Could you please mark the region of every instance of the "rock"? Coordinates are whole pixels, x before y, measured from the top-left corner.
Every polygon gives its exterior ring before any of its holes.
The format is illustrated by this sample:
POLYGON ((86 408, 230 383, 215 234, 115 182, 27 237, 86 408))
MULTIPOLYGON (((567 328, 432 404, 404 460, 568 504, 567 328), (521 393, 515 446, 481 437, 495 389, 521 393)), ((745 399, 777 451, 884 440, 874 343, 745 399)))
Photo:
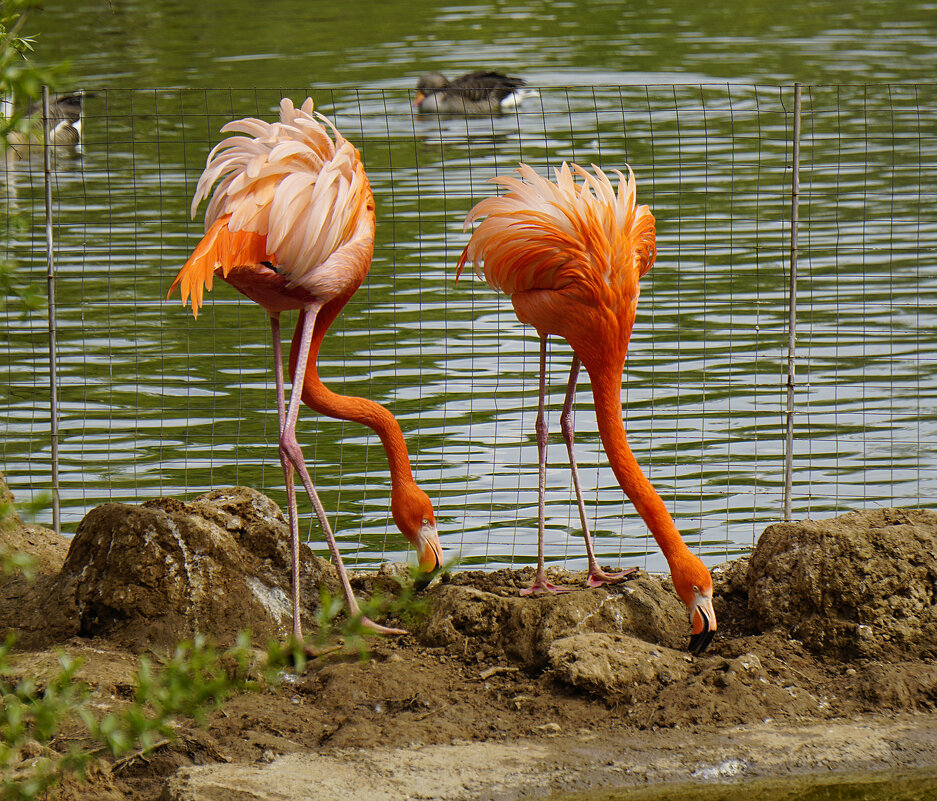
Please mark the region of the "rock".
POLYGON ((16 630, 16 643, 19 648, 39 646, 69 636, 73 629, 62 617, 46 607, 45 601, 54 591, 53 586, 68 549, 69 540, 53 531, 36 526, 26 526, 17 522, 0 531, 0 544, 10 551, 18 551, 33 555, 35 576, 32 582, 19 572, 0 577, 0 638, 10 631, 16 630), (54 634, 51 630, 57 623, 60 627, 54 634))
POLYGON ((0 504, 6 516, 0 521, 0 553, 23 552, 31 555, 35 561, 34 567, 39 576, 57 573, 63 563, 69 544, 69 540, 49 529, 39 526, 24 523, 16 513, 14 504, 15 500, 5 481, 4 475, 0 472, 0 504))
POLYGON ((921 663, 907 663, 889 664, 873 662, 862 666, 848 679, 851 690, 878 708, 934 711, 934 701, 937 697, 937 665, 921 663))
MULTIPOLYGON (((15 629, 17 647, 28 647, 49 641, 48 634, 50 622, 47 610, 43 608, 42 600, 47 597, 66 556, 70 542, 67 538, 41 526, 25 524, 12 509, 0 526, 0 553, 22 552, 30 555, 35 576, 33 582, 17 571, 10 575, 0 574, 0 636, 15 629)), ((14 499, 0 473, 0 503, 12 503, 14 499)))
POLYGON ((500 633, 514 605, 514 599, 503 597, 471 587, 445 584, 439 587, 431 596, 431 608, 420 637, 429 645, 445 645, 463 642, 468 638, 477 638, 489 641, 500 641, 500 633))
POLYGON ((515 794, 542 789, 543 777, 550 768, 548 749, 533 741, 420 746, 416 749, 376 747, 365 749, 346 749, 337 753, 296 753, 277 758, 272 763, 249 765, 208 765, 182 768, 166 782, 158 801, 282 801, 286 799, 312 798, 316 801, 398 801, 405 799, 460 801, 482 798, 514 798, 515 794))
POLYGON ((686 611, 679 599, 658 580, 645 575, 611 587, 553 595, 547 594, 530 597, 497 594, 466 586, 444 585, 434 590, 432 608, 421 637, 428 645, 452 645, 460 648, 469 640, 486 642, 490 652, 501 652, 531 667, 543 667, 548 665, 550 648, 556 640, 578 633, 591 632, 632 635, 651 642, 678 648, 685 646, 689 628, 686 611))
POLYGON ((639 686, 667 684, 686 679, 694 668, 686 654, 624 635, 589 632, 555 640, 549 650, 549 661, 557 678, 567 684, 608 700, 628 701, 632 699, 635 688, 639 686))
POLYGON ((710 570, 714 586, 713 603, 720 630, 750 630, 747 578, 750 556, 743 556, 736 559, 713 566, 710 570))
POLYGON ((877 658, 897 650, 909 654, 933 653, 937 647, 937 512, 923 509, 880 509, 849 513, 829 520, 774 524, 765 530, 753 553, 748 572, 749 607, 758 631, 780 627, 815 651, 846 659, 858 657, 877 658))
MULTIPOLYGON (((249 630, 255 638, 283 637, 291 626, 289 532, 281 512, 269 498, 250 488, 237 487, 207 493, 188 503, 170 498, 149 501, 140 506, 112 503, 94 508, 80 523, 59 576, 50 589, 46 604, 50 617, 60 620, 55 631, 88 636, 105 636, 135 648, 168 645, 197 632, 209 633, 218 642, 230 640, 241 630, 249 630)), ((331 567, 304 547, 301 551, 301 595, 304 618, 309 618, 319 597, 318 584, 332 581, 331 567)))

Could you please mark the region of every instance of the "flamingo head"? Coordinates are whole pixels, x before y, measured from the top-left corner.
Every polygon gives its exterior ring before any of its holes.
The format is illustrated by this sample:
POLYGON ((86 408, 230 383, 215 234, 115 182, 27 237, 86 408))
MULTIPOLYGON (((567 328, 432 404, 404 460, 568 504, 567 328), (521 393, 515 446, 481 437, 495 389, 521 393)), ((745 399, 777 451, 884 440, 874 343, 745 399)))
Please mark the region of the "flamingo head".
POLYGON ((394 489, 391 506, 396 525, 416 550, 420 567, 424 571, 428 573, 440 568, 443 562, 441 545, 438 536, 433 507, 427 495, 414 483, 403 482, 394 489))
POLYGON ((672 576, 676 592, 688 607, 692 630, 689 649, 695 655, 701 655, 713 640, 717 627, 716 616, 712 605, 713 585, 711 575, 700 559, 688 551, 684 556, 672 564, 672 576))

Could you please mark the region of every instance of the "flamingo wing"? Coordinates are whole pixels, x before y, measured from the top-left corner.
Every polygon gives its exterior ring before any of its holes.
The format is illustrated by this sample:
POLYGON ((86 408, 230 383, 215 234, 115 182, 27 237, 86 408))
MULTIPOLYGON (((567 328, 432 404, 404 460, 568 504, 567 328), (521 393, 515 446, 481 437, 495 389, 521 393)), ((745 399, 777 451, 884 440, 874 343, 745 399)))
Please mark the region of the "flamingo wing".
POLYGON ((617 195, 607 175, 593 164, 594 175, 577 165, 564 164, 555 171, 556 183, 539 176, 529 165, 521 164, 517 170, 521 178, 502 175, 491 180, 509 190, 506 194, 481 200, 467 215, 466 226, 484 216, 460 258, 458 271, 471 261, 476 273, 494 288, 510 295, 535 289, 579 292, 588 295, 597 293, 602 286, 637 287, 637 280, 651 268, 656 257, 654 217, 646 205, 636 206, 635 195, 636 182, 630 170, 628 178, 616 170, 619 180, 617 195), (584 181, 577 183, 574 173, 584 181))
POLYGON ((279 120, 271 124, 251 117, 226 124, 221 131, 236 134, 223 140, 211 150, 191 204, 193 217, 201 201, 210 197, 205 217, 206 234, 169 289, 181 287, 183 302, 191 295, 196 316, 204 289, 210 290, 216 270, 226 279, 232 269, 267 263, 284 278, 284 291, 294 290, 304 298, 314 296, 324 300, 354 291, 368 271, 373 245, 375 220, 373 198, 359 153, 337 130, 328 118, 315 112, 309 97, 298 110, 288 98, 281 100, 279 120))

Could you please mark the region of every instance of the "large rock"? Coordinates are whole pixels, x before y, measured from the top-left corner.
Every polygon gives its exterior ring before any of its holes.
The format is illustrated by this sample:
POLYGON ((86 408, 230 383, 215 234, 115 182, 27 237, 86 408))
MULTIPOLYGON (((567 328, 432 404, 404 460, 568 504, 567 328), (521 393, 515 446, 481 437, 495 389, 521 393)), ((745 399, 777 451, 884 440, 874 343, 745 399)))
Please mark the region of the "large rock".
MULTIPOLYGON (((291 626, 289 533, 284 517, 275 503, 254 489, 237 487, 207 493, 188 503, 171 498, 156 499, 139 506, 111 503, 94 508, 80 523, 59 575, 45 603, 57 635, 105 636, 136 648, 170 644, 201 631, 220 641, 231 640, 240 630, 248 630, 257 638, 282 637, 291 626)), ((319 584, 334 580, 330 565, 301 547, 301 597, 307 626, 319 597, 319 584)))
POLYGON ((654 645, 626 635, 589 632, 562 638, 555 641, 549 649, 549 660, 557 678, 570 685, 611 701, 631 701, 636 687, 668 685, 685 679, 692 673, 693 657, 672 649, 654 645))
POLYGON ((923 509, 882 509, 848 513, 830 520, 775 524, 766 529, 754 550, 748 572, 749 606, 759 631, 779 626, 814 650, 843 658, 880 657, 890 653, 937 655, 937 512, 923 509))
POLYGON ((586 589, 556 595, 546 594, 530 597, 484 591, 471 586, 443 585, 437 589, 422 635, 426 644, 454 646, 458 650, 469 647, 495 653, 501 652, 534 668, 548 665, 550 648, 556 640, 585 632, 630 635, 674 648, 685 647, 689 631, 687 613, 681 601, 657 579, 644 575, 608 588, 586 589))

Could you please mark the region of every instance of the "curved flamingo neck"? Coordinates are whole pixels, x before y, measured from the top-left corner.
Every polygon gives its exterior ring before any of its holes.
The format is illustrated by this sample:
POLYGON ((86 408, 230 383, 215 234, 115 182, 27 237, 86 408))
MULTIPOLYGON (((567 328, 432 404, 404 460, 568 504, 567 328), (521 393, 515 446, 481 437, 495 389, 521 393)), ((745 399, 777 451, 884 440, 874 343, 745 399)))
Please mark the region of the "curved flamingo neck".
MULTIPOLYGON (((324 385, 318 375, 317 362, 320 347, 326 332, 345 303, 345 298, 328 303, 321 309, 317 318, 305 374, 302 380, 302 401, 313 410, 334 418, 356 422, 366 425, 378 434, 387 456, 393 489, 403 484, 414 484, 409 456, 400 426, 391 412, 376 402, 361 397, 340 395, 324 385)), ((300 318, 290 351, 290 373, 295 384, 295 365, 302 318, 300 318)))
POLYGON ((584 364, 591 378, 595 409, 600 436, 610 464, 622 488, 646 523, 673 571, 673 559, 690 553, 661 498, 639 466, 628 443, 622 416, 621 391, 622 370, 605 363, 584 364))

